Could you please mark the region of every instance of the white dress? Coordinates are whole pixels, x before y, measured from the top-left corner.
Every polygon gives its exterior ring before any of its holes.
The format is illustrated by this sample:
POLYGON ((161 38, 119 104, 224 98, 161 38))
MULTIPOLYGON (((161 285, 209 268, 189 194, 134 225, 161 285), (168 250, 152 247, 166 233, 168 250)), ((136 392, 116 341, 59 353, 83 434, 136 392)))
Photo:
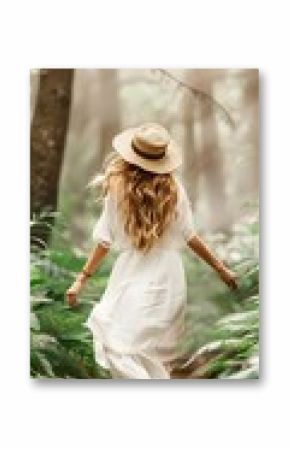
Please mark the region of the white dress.
POLYGON ((178 188, 177 217, 157 243, 148 253, 144 254, 133 248, 128 237, 124 231, 115 201, 110 195, 105 198, 102 213, 94 229, 94 240, 116 249, 119 253, 114 265, 105 291, 99 302, 95 304, 87 320, 84 325, 92 331, 95 359, 97 363, 111 372, 113 378, 126 379, 170 379, 170 364, 178 355, 178 346, 184 331, 184 320, 186 301, 186 286, 184 269, 180 252, 194 232, 194 226, 192 209, 184 189, 180 182, 176 180, 178 188))

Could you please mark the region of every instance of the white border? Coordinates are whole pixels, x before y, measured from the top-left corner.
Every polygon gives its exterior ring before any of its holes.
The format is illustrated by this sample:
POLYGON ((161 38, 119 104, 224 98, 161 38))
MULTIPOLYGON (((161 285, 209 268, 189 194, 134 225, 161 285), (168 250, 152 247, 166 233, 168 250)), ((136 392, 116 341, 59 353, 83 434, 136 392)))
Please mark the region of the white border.
POLYGON ((287 415, 282 406, 287 404, 289 365, 288 347, 289 295, 287 290, 289 239, 288 188, 289 170, 289 68, 287 64, 289 33, 287 2, 220 1, 138 2, 129 1, 96 3, 92 1, 70 2, 52 0, 46 3, 33 1, 21 2, 11 1, 1 12, 1 181, 2 215, 1 249, 2 274, 1 281, 1 405, 4 412, 1 436, 2 448, 27 445, 31 448, 86 448, 100 445, 131 448, 199 446, 205 448, 256 447, 267 444, 286 448, 288 439, 287 415), (28 379, 28 253, 29 143, 28 82, 29 68, 42 66, 61 67, 260 67, 262 89, 261 164, 263 295, 262 320, 262 380, 252 382, 220 382, 210 381, 151 383, 140 382, 120 383, 65 381, 38 383, 28 379))

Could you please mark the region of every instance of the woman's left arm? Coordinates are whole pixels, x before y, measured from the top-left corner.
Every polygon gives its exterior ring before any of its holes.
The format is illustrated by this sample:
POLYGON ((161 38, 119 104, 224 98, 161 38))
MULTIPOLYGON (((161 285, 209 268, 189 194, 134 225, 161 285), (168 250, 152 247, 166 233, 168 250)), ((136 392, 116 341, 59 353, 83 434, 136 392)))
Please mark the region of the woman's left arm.
POLYGON ((71 307, 77 305, 77 296, 85 283, 88 277, 90 277, 93 273, 102 260, 106 255, 109 250, 108 247, 101 244, 98 244, 90 253, 84 266, 80 273, 77 276, 74 282, 66 292, 66 300, 71 307))
POLYGON ((187 244, 191 250, 192 250, 202 259, 216 271, 224 282, 232 289, 237 289, 237 283, 236 281, 237 277, 235 273, 227 268, 213 253, 210 249, 206 244, 198 235, 194 234, 188 241, 187 244))

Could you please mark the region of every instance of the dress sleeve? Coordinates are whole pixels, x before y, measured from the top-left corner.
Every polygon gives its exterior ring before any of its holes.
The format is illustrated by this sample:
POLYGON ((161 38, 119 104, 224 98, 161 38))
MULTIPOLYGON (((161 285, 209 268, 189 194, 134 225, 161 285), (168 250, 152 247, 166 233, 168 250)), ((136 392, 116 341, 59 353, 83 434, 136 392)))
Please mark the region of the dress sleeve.
POLYGON ((99 243, 108 248, 113 244, 112 222, 113 217, 112 210, 112 199, 108 194, 104 199, 102 212, 97 222, 94 227, 93 232, 93 238, 94 242, 99 243))
POLYGON ((196 234, 195 227, 195 222, 192 207, 189 199, 183 185, 179 182, 179 226, 181 234, 183 239, 187 242, 196 234))

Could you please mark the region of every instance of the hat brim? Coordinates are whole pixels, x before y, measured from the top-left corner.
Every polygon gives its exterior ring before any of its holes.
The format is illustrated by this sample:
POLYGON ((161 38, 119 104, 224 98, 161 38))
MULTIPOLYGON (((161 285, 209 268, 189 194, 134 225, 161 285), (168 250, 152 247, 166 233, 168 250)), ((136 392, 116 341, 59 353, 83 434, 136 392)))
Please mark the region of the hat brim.
POLYGON ((120 154, 122 158, 129 162, 142 168, 147 171, 162 174, 171 172, 178 168, 182 163, 182 154, 181 149, 174 140, 170 140, 166 152, 165 156, 157 160, 147 159, 135 153, 132 147, 132 140, 138 128, 130 128, 117 135, 113 140, 112 144, 114 149, 120 154))

